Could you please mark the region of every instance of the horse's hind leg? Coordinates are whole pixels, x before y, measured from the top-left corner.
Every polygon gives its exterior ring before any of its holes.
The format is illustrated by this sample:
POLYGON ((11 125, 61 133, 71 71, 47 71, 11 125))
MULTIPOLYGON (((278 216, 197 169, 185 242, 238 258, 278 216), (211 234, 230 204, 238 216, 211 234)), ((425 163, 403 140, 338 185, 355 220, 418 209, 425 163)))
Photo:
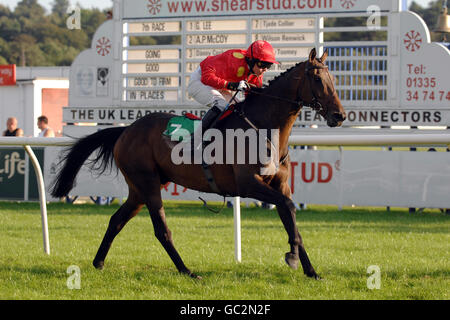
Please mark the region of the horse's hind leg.
POLYGON ((158 184, 158 187, 152 188, 153 193, 151 193, 147 202, 147 205, 153 225, 156 238, 158 239, 170 257, 173 262, 180 273, 186 274, 193 278, 200 278, 200 277, 191 272, 185 265, 177 251, 174 246, 172 237, 171 232, 168 227, 166 222, 165 213, 163 206, 160 189, 158 184))
POLYGON ((137 197, 130 188, 130 193, 128 198, 124 204, 119 208, 111 218, 109 222, 108 228, 105 234, 102 242, 94 259, 93 264, 97 269, 103 269, 104 261, 114 239, 126 224, 130 220, 137 215, 141 208, 142 208, 143 204, 138 201, 137 197))

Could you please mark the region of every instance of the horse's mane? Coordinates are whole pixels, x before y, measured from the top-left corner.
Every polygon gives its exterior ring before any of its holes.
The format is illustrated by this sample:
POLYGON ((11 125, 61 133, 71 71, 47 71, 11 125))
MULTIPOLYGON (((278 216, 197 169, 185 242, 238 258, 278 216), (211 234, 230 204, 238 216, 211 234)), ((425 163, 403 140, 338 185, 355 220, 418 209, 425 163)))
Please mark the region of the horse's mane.
POLYGON ((279 79, 285 79, 285 78, 292 70, 296 68, 301 64, 305 62, 306 61, 302 61, 300 62, 299 62, 293 66, 281 73, 271 80, 268 81, 268 85, 264 86, 261 88, 252 88, 249 97, 251 96, 251 92, 254 91, 259 92, 263 92, 268 89, 275 84, 281 80, 279 79))
POLYGON ((305 62, 303 61, 301 62, 299 62, 282 73, 277 76, 271 80, 269 80, 267 88, 268 87, 276 83, 279 79, 283 78, 292 70, 297 67, 301 64, 305 62))
POLYGON ((264 86, 260 88, 252 88, 246 99, 238 104, 243 104, 243 103, 252 101, 252 99, 259 95, 257 94, 259 93, 263 93, 268 90, 276 84, 281 80, 285 79, 288 74, 294 69, 298 67, 301 64, 305 62, 306 61, 302 61, 297 63, 293 66, 281 73, 271 80, 269 80, 268 85, 264 86))

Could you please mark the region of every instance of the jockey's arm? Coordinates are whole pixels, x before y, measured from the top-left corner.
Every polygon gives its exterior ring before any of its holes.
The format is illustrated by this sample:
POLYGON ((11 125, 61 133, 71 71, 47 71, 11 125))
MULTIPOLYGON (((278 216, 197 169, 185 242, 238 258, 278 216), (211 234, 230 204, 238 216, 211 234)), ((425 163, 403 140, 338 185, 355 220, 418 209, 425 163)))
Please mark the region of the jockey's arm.
POLYGON ((216 75, 216 71, 213 67, 209 66, 203 66, 202 69, 201 82, 206 85, 210 86, 216 89, 226 89, 227 87, 228 81, 219 77, 216 75))

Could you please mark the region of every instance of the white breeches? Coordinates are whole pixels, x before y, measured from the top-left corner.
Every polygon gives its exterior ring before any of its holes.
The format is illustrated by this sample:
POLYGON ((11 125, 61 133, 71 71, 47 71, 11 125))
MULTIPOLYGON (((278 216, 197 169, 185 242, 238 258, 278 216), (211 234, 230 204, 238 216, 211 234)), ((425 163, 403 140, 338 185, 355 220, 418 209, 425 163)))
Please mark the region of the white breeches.
POLYGON ((187 90, 189 95, 201 104, 206 106, 211 107, 215 104, 222 111, 224 110, 233 96, 229 90, 223 89, 220 90, 204 84, 201 81, 201 69, 199 66, 191 75, 187 90))

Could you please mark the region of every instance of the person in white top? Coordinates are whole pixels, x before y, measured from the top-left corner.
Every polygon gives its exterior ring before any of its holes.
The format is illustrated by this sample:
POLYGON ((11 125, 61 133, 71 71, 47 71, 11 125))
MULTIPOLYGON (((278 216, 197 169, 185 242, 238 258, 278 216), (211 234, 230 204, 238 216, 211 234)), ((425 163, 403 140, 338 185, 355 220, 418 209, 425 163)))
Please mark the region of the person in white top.
POLYGON ((48 125, 48 118, 45 116, 42 116, 38 117, 37 125, 38 127, 41 131, 38 136, 39 137, 55 137, 55 135, 54 130, 50 127, 48 125))

